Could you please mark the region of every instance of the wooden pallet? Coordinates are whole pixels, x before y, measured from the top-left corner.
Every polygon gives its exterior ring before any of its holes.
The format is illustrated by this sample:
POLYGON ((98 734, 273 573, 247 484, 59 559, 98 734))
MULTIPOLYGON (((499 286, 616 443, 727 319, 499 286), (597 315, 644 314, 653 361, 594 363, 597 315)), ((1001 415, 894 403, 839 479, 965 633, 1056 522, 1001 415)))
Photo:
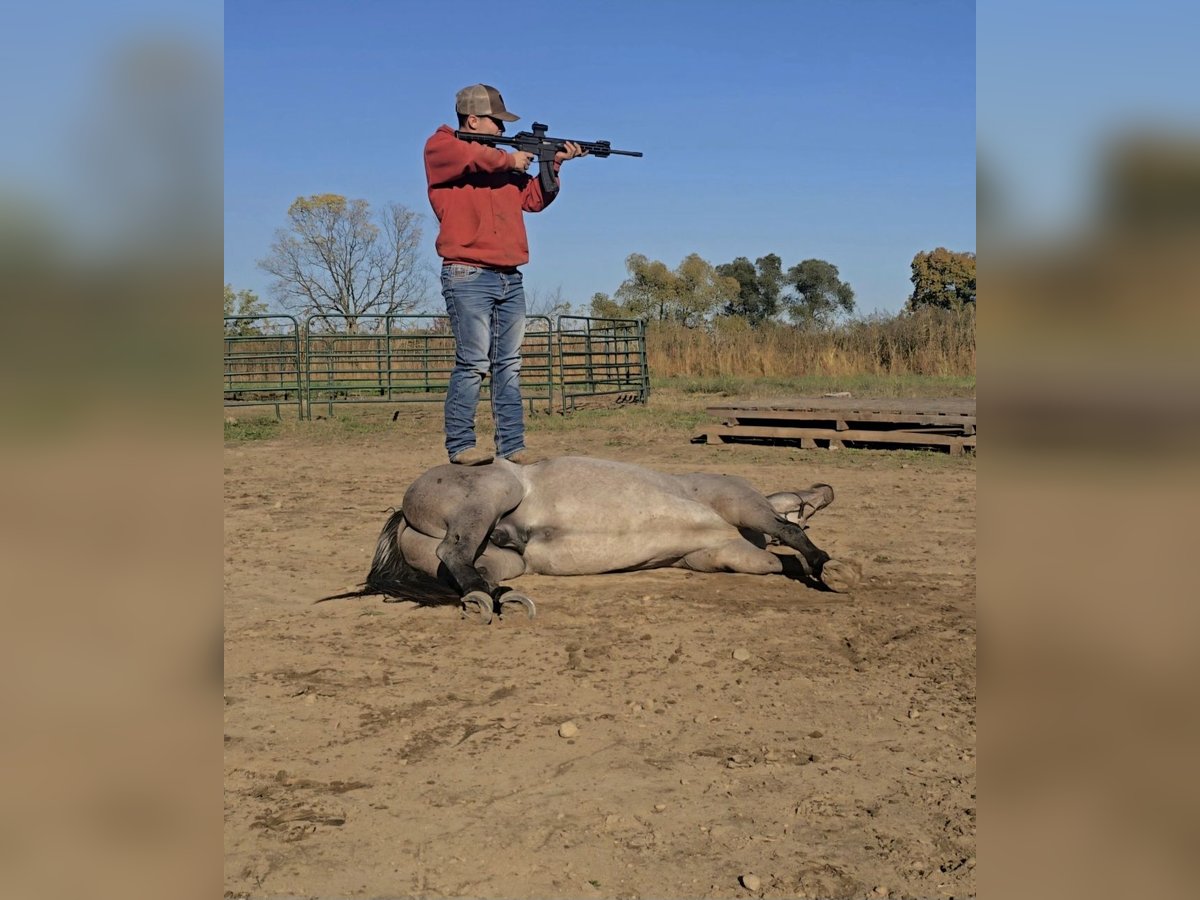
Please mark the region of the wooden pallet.
POLYGON ((707 407, 707 412, 721 420, 721 426, 708 426, 693 436, 692 443, 712 443, 736 441, 740 439, 797 442, 804 448, 887 445, 945 447, 951 455, 961 455, 965 449, 976 449, 976 404, 974 399, 858 399, 830 397, 826 398, 800 398, 780 401, 746 402, 707 407))

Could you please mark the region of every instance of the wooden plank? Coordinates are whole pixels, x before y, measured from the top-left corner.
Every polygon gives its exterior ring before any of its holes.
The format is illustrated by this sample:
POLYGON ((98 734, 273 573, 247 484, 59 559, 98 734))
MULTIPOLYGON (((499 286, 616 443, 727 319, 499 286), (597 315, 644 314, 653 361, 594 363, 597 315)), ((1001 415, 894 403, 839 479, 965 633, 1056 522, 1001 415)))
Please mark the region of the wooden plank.
MULTIPOLYGON (((924 425, 908 424, 906 423, 895 429, 882 429, 883 433, 892 430, 897 430, 915 433, 934 433, 949 434, 957 436, 966 436, 972 433, 960 425, 924 425)), ((874 429, 861 429, 865 431, 874 429)))
POLYGON ((715 414, 728 414, 745 417, 771 418, 790 413, 797 413, 811 415, 818 414, 823 418, 848 417, 864 414, 885 414, 895 416, 920 415, 927 416, 962 417, 976 417, 976 410, 971 407, 944 409, 934 404, 916 406, 904 408, 867 404, 847 405, 837 408, 825 408, 817 406, 799 405, 792 407, 776 407, 733 405, 710 405, 707 409, 715 414))
POLYGON ((757 421, 743 422, 725 420, 720 423, 723 427, 739 429, 770 428, 780 429, 784 431, 807 428, 827 430, 842 434, 852 431, 873 434, 886 434, 897 431, 915 433, 946 434, 963 437, 975 435, 974 426, 965 426, 961 423, 928 425, 904 421, 884 423, 893 427, 877 428, 857 428, 850 424, 840 423, 828 423, 821 420, 806 419, 788 423, 769 424, 757 421))
POLYGON ((728 402, 714 408, 738 412, 739 411, 771 410, 776 411, 842 411, 851 410, 902 413, 920 413, 966 415, 976 415, 976 400, 969 398, 819 398, 804 397, 798 398, 728 402))
POLYGON ((710 442, 715 438, 723 442, 728 439, 745 438, 765 438, 781 440, 799 440, 802 447, 815 447, 815 439, 858 442, 936 445, 959 449, 976 446, 976 438, 934 433, 923 433, 898 430, 876 431, 849 430, 840 432, 833 429, 788 427, 736 426, 708 428, 697 434, 692 440, 698 442, 701 437, 710 442))
MULTIPOLYGON (((976 450, 976 439, 942 436, 932 439, 919 435, 906 435, 902 433, 886 433, 882 435, 875 435, 863 442, 882 445, 893 443, 900 445, 946 446, 951 455, 960 455, 965 448, 976 450)), ((707 443, 712 444, 736 442, 738 437, 745 436, 737 432, 727 430, 715 429, 695 434, 690 441, 694 443, 707 443)), ((798 442, 802 449, 816 449, 818 438, 790 436, 778 439, 798 442)), ((830 449, 842 449, 846 446, 839 438, 828 438, 830 449)))
POLYGON ((976 401, 968 398, 889 398, 802 397, 757 401, 732 401, 706 408, 724 424, 699 432, 692 441, 730 442, 744 437, 795 442, 806 448, 813 447, 820 441, 835 449, 847 443, 944 446, 955 456, 976 445, 976 401))
POLYGON ((749 424, 766 420, 808 422, 812 421, 851 422, 884 422, 904 424, 952 424, 975 427, 977 418, 972 414, 940 413, 891 412, 864 410, 835 411, 813 410, 745 410, 726 407, 707 407, 707 412, 721 419, 727 424, 749 424))

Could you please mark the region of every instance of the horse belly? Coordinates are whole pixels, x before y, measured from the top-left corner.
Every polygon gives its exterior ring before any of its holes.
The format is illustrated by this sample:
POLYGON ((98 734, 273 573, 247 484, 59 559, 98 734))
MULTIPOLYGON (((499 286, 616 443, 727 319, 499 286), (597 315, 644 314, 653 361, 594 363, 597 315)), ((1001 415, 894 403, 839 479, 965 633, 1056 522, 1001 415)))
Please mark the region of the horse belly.
POLYGON ((710 513, 630 523, 579 522, 532 529, 523 555, 529 572, 551 575, 581 575, 669 566, 695 550, 723 543, 738 533, 727 523, 710 513))

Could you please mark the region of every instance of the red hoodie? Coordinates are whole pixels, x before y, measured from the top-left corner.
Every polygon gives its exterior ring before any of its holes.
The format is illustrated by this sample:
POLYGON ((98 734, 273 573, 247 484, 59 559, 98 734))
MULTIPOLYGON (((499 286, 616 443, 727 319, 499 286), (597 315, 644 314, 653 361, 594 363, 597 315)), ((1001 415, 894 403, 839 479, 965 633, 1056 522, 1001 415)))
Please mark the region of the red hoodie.
POLYGON ((513 268, 529 262, 528 245, 522 212, 540 212, 555 198, 544 198, 538 179, 509 168, 509 154, 499 148, 457 139, 449 126, 442 124, 426 143, 424 154, 430 203, 441 225, 435 248, 445 264, 457 263, 500 268, 513 268))

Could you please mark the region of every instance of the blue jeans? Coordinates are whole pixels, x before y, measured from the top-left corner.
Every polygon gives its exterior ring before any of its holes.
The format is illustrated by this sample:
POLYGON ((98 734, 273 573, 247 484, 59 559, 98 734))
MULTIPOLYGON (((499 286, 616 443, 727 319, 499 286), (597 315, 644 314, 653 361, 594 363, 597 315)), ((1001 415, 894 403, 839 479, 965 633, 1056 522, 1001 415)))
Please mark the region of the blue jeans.
POLYGON ((441 271, 442 290, 455 340, 455 360, 445 404, 445 446, 451 457, 476 445, 474 422, 483 377, 491 372, 491 405, 495 428, 496 455, 505 457, 524 449, 524 420, 519 378, 526 309, 521 272, 508 273, 462 264, 444 265, 441 271))

